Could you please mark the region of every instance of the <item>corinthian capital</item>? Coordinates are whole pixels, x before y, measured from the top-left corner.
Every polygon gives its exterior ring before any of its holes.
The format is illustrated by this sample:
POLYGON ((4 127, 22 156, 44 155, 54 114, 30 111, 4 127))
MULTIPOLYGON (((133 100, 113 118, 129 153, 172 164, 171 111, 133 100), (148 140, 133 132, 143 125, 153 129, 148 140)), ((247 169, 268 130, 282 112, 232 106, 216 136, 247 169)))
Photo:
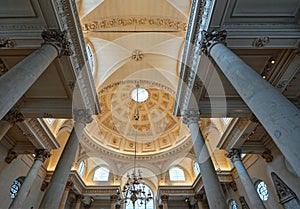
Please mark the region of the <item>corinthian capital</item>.
POLYGON ((50 30, 43 31, 41 35, 44 40, 44 44, 50 44, 52 45, 57 49, 58 53, 58 57, 65 56, 71 56, 73 53, 70 46, 71 42, 67 41, 66 35, 66 31, 62 32, 60 30, 52 29, 50 30))
POLYGON ((22 114, 19 110, 18 108, 12 108, 6 115, 4 118, 4 120, 5 120, 13 124, 17 123, 15 122, 20 122, 24 120, 24 118, 22 114))
POLYGON ((232 161, 233 162, 237 160, 241 160, 241 149, 232 148, 228 150, 226 154, 226 157, 230 158, 232 161))
POLYGON ((182 115, 182 119, 183 123, 187 124, 188 125, 192 123, 199 123, 200 117, 200 112, 196 109, 186 109, 188 110, 184 110, 182 115))
POLYGON ((86 109, 76 109, 73 111, 74 119, 76 122, 80 122, 86 124, 91 123, 93 119, 92 119, 90 111, 86 109))
POLYGON ((209 54, 209 49, 214 45, 217 43, 225 43, 226 35, 227 37, 227 32, 224 30, 218 31, 214 30, 210 32, 204 31, 203 29, 202 34, 202 41, 200 42, 201 46, 202 53, 209 54))
POLYGON ((48 150, 42 149, 38 149, 37 151, 36 149, 35 155, 35 159, 43 162, 52 155, 50 153, 48 150))

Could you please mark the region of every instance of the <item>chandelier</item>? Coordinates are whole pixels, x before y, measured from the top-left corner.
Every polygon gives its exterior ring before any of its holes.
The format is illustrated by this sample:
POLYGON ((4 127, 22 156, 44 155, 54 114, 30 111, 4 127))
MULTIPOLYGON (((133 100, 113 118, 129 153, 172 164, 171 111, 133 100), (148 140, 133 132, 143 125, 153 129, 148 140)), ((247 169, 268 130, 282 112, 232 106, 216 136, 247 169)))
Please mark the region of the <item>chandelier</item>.
MULTIPOLYGON (((144 182, 142 179, 141 172, 140 170, 136 171, 136 162, 137 154, 136 156, 137 149, 136 151, 137 133, 137 129, 135 133, 134 152, 134 166, 133 170, 131 174, 127 173, 127 180, 125 184, 122 189, 122 191, 118 190, 117 191, 118 198, 117 205, 124 204, 128 206, 131 202, 132 203, 133 209, 135 209, 136 206, 140 207, 144 206, 145 209, 148 202, 152 200, 153 198, 151 193, 149 189, 147 193, 145 190, 145 186, 146 187, 144 182)), ((135 102, 135 107, 134 118, 136 126, 139 119, 139 113, 138 106, 139 98, 138 98, 140 93, 142 93, 138 91, 144 90, 140 88, 139 84, 136 84, 136 96, 134 100, 135 102)))

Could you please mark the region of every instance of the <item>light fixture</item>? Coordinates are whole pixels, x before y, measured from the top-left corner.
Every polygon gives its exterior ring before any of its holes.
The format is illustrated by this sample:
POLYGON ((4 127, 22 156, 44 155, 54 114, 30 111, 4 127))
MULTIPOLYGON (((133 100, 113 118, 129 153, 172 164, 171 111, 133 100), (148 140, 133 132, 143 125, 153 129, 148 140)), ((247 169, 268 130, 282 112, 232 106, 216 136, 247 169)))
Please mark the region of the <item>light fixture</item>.
MULTIPOLYGON (((141 207, 144 206, 146 208, 148 202, 153 199, 152 195, 150 191, 150 189, 146 194, 145 188, 145 184, 142 179, 141 172, 140 170, 136 171, 137 145, 136 147, 137 139, 137 129, 135 134, 134 151, 134 166, 131 176, 128 172, 127 177, 127 181, 125 185, 123 186, 122 191, 118 190, 117 189, 117 194, 119 198, 117 202, 117 206, 118 205, 122 204, 129 205, 131 200, 132 206, 133 204, 133 209, 137 206, 141 207)), ((133 100, 135 101, 135 107, 134 118, 136 127, 137 127, 137 123, 139 119, 139 112, 138 108, 139 98, 139 89, 141 89, 139 85, 140 84, 137 84, 135 89, 131 92, 135 92, 137 94, 133 97, 131 94, 133 100)))

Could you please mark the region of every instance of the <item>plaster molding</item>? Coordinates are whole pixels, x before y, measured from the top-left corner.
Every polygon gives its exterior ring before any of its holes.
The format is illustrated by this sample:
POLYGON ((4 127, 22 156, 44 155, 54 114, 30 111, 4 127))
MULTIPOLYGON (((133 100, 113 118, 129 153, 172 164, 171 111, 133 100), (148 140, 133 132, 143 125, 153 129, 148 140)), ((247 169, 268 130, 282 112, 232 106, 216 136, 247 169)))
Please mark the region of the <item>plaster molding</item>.
POLYGON ((119 16, 120 17, 116 16, 117 17, 109 17, 93 21, 94 22, 87 22, 82 24, 82 30, 85 31, 107 31, 107 29, 110 29, 118 27, 122 27, 131 26, 133 25, 143 27, 141 26, 148 27, 157 28, 157 27, 161 28, 165 28, 174 31, 186 31, 187 27, 187 25, 184 21, 163 17, 159 17, 137 16, 125 17, 119 16))
POLYGON ((59 144, 52 133, 41 120, 29 118, 24 120, 24 122, 18 124, 19 127, 37 149, 49 149, 47 150, 57 149, 59 146, 59 144))
POLYGON ((75 1, 61 0, 63 1, 52 1, 55 11, 58 17, 58 20, 60 24, 60 28, 62 31, 66 31, 66 36, 70 44, 70 48, 74 53, 70 56, 70 60, 76 75, 77 79, 77 87, 79 87, 78 91, 79 90, 82 97, 83 104, 86 108, 90 109, 91 113, 96 114, 100 113, 100 107, 99 102, 96 96, 96 92, 95 87, 91 73, 90 66, 88 63, 88 57, 85 48, 84 38, 83 35, 77 10, 75 1))

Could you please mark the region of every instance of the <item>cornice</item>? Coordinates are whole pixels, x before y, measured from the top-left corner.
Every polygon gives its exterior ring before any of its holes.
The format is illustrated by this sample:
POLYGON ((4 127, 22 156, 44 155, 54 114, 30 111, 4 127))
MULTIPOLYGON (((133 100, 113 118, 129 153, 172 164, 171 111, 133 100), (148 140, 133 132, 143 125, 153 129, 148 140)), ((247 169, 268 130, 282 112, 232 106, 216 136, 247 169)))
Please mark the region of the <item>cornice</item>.
POLYGON ((39 119, 35 119, 29 118, 25 120, 23 121, 25 122, 17 123, 19 127, 37 149, 45 149, 50 150, 59 148, 59 144, 56 140, 56 139, 43 120, 39 119))
MULTIPOLYGON (((92 139, 90 139, 87 133, 84 133, 84 134, 81 140, 81 144, 85 147, 87 153, 90 153, 91 156, 95 155, 93 153, 98 156, 102 156, 102 157, 116 160, 125 162, 129 160, 133 160, 133 155, 131 154, 126 154, 120 153, 120 151, 111 150, 103 146, 96 142, 92 139)), ((188 153, 190 149, 191 149, 193 145, 192 140, 189 140, 189 137, 185 138, 187 139, 182 140, 183 142, 172 148, 168 150, 161 153, 149 155, 139 155, 137 156, 137 160, 143 161, 154 162, 161 161, 165 159, 169 159, 172 156, 173 159, 175 156, 181 155, 181 153, 188 153)))
POLYGON ((71 43, 71 49, 74 53, 70 58, 71 63, 75 72, 77 79, 77 85, 81 94, 84 105, 88 110, 89 108, 94 115, 100 113, 100 105, 96 93, 94 82, 91 73, 90 67, 87 61, 87 54, 85 49, 85 45, 78 14, 76 6, 75 1, 64 0, 58 1, 53 0, 52 3, 60 25, 60 29, 66 32, 68 39, 71 43))
POLYGON ((181 69, 179 77, 179 82, 178 86, 174 111, 174 115, 180 115, 182 111, 188 108, 190 104, 190 100, 196 77, 201 52, 201 48, 200 43, 202 39, 202 31, 208 29, 215 1, 213 0, 203 0, 201 1, 193 0, 187 32, 183 55, 182 60, 181 69))
MULTIPOLYGON (((186 31, 187 27, 187 25, 184 21, 171 18, 163 17, 159 17, 137 16, 132 16, 128 17, 120 16, 117 16, 113 17, 108 17, 101 19, 96 20, 92 22, 84 22, 82 26, 82 30, 85 31, 106 31, 113 28, 120 27, 124 27, 133 26, 131 25, 142 27, 161 28, 166 29, 172 31, 186 31)), ((132 29, 133 32, 136 29, 132 29)), ((127 29, 127 31, 130 30, 131 29, 127 29)))

